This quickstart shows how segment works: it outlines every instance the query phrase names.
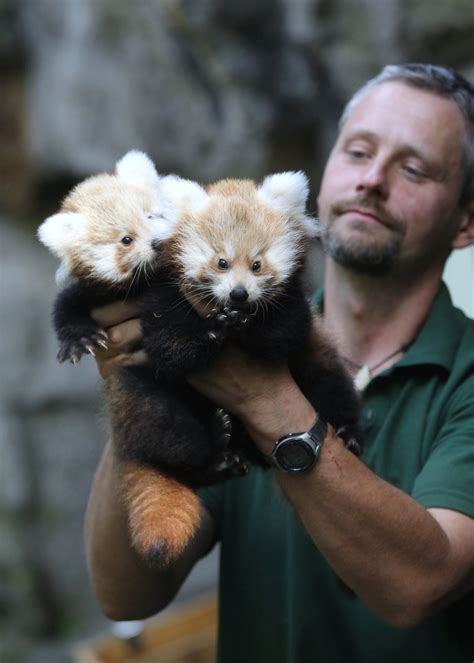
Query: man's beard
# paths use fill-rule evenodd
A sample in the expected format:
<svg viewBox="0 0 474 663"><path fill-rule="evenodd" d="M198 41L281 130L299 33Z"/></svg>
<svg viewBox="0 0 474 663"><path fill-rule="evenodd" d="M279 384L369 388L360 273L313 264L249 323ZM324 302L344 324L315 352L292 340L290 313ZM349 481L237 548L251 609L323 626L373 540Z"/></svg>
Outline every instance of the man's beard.
<svg viewBox="0 0 474 663"><path fill-rule="evenodd" d="M321 239L325 253L340 265L361 274L366 274L372 276L383 276L389 273L397 262L404 232L404 225L397 219L390 216L368 197L364 197L346 202L334 204L330 209L329 222L321 226ZM392 231L391 237L383 241L372 241L368 238L357 240L339 236L334 228L334 221L344 212L355 208L370 212L376 215L384 225Z"/></svg>

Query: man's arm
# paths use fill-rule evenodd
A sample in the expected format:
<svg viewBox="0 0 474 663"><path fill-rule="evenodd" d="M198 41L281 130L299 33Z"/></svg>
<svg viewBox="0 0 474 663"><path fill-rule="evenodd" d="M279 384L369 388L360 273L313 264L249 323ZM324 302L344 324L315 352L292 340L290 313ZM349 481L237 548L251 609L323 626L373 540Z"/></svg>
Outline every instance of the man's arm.
<svg viewBox="0 0 474 663"><path fill-rule="evenodd" d="M91 582L101 608L108 617L116 620L139 619L151 616L166 606L173 598L196 561L209 551L215 539L214 525L212 519L204 507L201 525L196 535L176 562L161 570L150 568L136 553L131 544L127 519L122 498L120 473L113 449L113 441L109 441L105 449L91 489L85 520L85 544ZM147 361L143 351L137 349L141 336L140 321L136 318L137 306L132 303L115 303L94 311L93 316L108 333L109 341L109 350L97 350L96 357L101 375L106 378L117 366L137 364Z"/></svg>
<svg viewBox="0 0 474 663"><path fill-rule="evenodd" d="M214 541L214 528L212 519L204 508L201 527L180 558L164 570L151 569L138 557L131 545L126 516L121 500L119 474L111 442L106 447L92 486L85 521L85 538L88 566L92 585L103 612L111 619L117 620L140 619L151 616L166 606L173 598L196 561L209 551Z"/></svg>
<svg viewBox="0 0 474 663"><path fill-rule="evenodd" d="M409 496L377 476L348 451L330 428L318 462L307 475L295 477L281 473L277 474L280 485L314 542L340 577L380 617L396 627L407 627L414 625L474 587L474 520L457 512L441 509L426 509ZM278 438L289 431L306 431L313 425L317 415L296 385L286 367L262 367L233 351L222 358L210 369L190 381L194 386L221 405L241 418L262 453L269 454Z"/></svg>
<svg viewBox="0 0 474 663"><path fill-rule="evenodd" d="M313 540L339 576L382 618L398 628L414 626L474 586L474 522L466 516L452 511L439 509L427 510L406 494L379 478L345 449L340 440L330 433L313 476L298 478L280 475L279 482Z"/></svg>

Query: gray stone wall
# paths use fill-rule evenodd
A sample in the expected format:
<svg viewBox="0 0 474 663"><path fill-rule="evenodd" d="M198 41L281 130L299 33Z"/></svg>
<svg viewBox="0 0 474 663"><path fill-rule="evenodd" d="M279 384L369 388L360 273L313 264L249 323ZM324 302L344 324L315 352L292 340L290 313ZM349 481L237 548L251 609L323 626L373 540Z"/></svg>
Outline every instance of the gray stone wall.
<svg viewBox="0 0 474 663"><path fill-rule="evenodd" d="M55 211L68 188L86 175L112 168L116 160L132 147L147 150L161 173L176 172L203 182L227 176L259 177L283 169L304 169L313 181L312 210L322 165L334 136L337 117L349 93L386 63L419 60L451 65L474 79L473 29L474 7L472 0L453 0L441 3L428 0L225 0L0 0L0 236L1 385L0 403L0 661L65 661L68 643L106 628L87 583L82 538L82 521L88 490L108 430L101 410L100 383L92 359L85 359L78 368L57 365L49 318L53 298L55 262L36 241L36 229L43 218ZM215 562L211 560L192 578L188 594L212 583ZM315 246L311 279L316 283L321 278L321 255Z"/></svg>

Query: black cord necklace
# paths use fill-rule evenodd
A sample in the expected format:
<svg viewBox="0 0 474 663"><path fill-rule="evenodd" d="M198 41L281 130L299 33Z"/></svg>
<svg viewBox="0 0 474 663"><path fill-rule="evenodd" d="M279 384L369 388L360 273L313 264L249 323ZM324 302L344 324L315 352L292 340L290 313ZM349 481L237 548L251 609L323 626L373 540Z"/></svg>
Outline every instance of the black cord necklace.
<svg viewBox="0 0 474 663"><path fill-rule="evenodd" d="M359 364L346 357L342 357L345 363L351 368L357 371L353 378L356 388L360 391L364 390L371 379L373 371L374 371L390 359L400 353L405 353L413 343L413 340L404 344L394 351L389 354L372 366L368 366L365 364Z"/></svg>

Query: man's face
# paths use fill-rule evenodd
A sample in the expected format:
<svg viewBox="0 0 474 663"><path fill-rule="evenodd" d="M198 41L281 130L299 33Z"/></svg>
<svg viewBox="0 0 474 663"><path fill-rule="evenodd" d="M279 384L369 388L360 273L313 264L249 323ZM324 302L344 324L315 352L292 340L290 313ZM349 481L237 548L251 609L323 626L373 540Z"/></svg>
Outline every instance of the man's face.
<svg viewBox="0 0 474 663"><path fill-rule="evenodd" d="M461 112L453 102L430 92L414 88L399 82L388 82L376 87L365 95L344 124L326 166L318 200L323 242L326 252L339 263L360 272L372 274L386 274L396 265L425 267L428 263L441 265L448 254L461 217L458 203L463 176L462 161L462 146L466 128Z"/></svg>

